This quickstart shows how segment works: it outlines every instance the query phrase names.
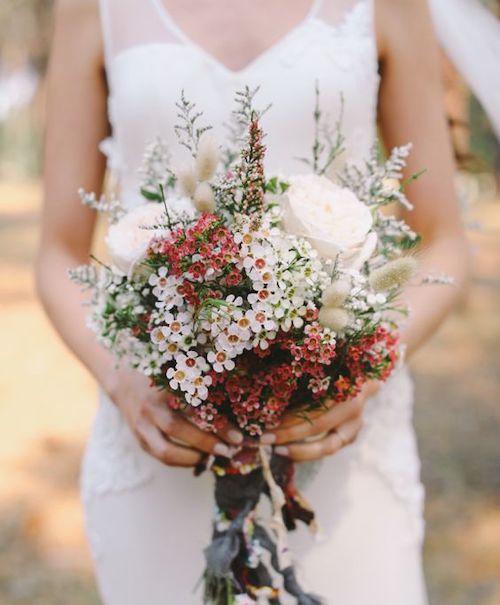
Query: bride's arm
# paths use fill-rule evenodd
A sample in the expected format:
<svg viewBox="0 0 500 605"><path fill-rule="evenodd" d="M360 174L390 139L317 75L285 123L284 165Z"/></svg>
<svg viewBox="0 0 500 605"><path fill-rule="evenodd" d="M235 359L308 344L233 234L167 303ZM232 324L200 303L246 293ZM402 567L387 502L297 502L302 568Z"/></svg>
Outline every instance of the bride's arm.
<svg viewBox="0 0 500 605"><path fill-rule="evenodd" d="M420 273L446 274L455 280L455 286L438 285L407 288L402 297L411 309L411 315L404 328L403 339L407 347L407 354L414 352L435 330L462 294L469 272L469 255L453 184L454 162L444 109L439 56L426 3L421 0L377 0L377 27L382 69L382 78L379 103L380 127L387 149L412 141L413 149L407 168L407 176L426 168L427 172L406 191L415 207L405 218L412 227L422 235ZM278 451L297 460L319 458L337 452L345 441L353 441L361 427L364 403L379 387L371 382L360 396L319 416L314 423L302 422L291 416L286 418L281 428L265 439L282 446ZM304 438L329 432L327 437L313 443L300 443Z"/></svg>
<svg viewBox="0 0 500 605"><path fill-rule="evenodd" d="M219 439L194 427L179 415L168 411L157 390L149 388L148 380L136 372L115 369L112 357L97 344L95 337L85 326L85 310L82 306L82 293L67 277L68 268L87 262L95 224L94 212L83 206L76 193L80 186L91 191L100 191L105 168L103 156L98 152L98 143L108 132L106 113L107 92L102 63L102 47L96 2L88 0L60 0L56 5L53 46L48 76L44 179L44 205L41 240L36 269L37 285L40 297L51 320L59 334L121 409L142 445L153 455L168 464L187 466L198 463L201 451L224 453L228 450ZM186 443L196 445L196 449L176 446L164 436L172 436Z"/></svg>
<svg viewBox="0 0 500 605"><path fill-rule="evenodd" d="M411 311L411 316L404 329L403 338L407 346L407 355L413 353L436 329L462 294L470 269L469 249L464 232L453 181L455 168L449 130L443 104L441 63L426 2L419 0L380 0L380 5L378 30L381 36L382 70L379 111L381 132L387 149L409 142L414 143L406 171L406 177L425 168L425 174L408 187L407 193L414 206L414 210L406 213L404 218L413 229L423 235L420 250L420 274L445 274L453 278L456 283L453 287L442 285L408 288L403 296Z"/></svg>

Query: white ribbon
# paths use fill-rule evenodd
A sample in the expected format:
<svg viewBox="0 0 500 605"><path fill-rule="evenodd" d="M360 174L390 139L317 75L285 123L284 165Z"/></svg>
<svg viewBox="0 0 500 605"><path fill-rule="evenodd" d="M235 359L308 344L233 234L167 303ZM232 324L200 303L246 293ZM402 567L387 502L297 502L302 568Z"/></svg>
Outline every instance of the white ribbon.
<svg viewBox="0 0 500 605"><path fill-rule="evenodd" d="M500 140L500 21L478 0L429 0L435 28L440 44L482 105L489 118L499 140Z"/></svg>

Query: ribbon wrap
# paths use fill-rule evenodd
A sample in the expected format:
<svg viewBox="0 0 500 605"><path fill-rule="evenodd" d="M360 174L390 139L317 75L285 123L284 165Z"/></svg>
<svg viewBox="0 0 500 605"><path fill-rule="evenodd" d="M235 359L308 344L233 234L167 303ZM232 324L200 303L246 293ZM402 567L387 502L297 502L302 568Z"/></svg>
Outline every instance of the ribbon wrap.
<svg viewBox="0 0 500 605"><path fill-rule="evenodd" d="M298 519L315 531L314 513L294 485L294 464L286 458L274 454L270 449L245 447L231 460L215 458L212 468L215 478L215 496L216 510L211 544L205 549L206 568L204 601L206 605L235 605L239 603L261 605L281 605L280 590L274 585L273 572L275 578L281 576L284 590L296 598L298 605L322 605L320 599L303 591L296 577L288 544L288 531L295 529ZM272 515L268 522L269 532L256 518L256 509L262 495L269 497L272 508ZM270 556L270 568L265 564L263 555L266 550Z"/></svg>

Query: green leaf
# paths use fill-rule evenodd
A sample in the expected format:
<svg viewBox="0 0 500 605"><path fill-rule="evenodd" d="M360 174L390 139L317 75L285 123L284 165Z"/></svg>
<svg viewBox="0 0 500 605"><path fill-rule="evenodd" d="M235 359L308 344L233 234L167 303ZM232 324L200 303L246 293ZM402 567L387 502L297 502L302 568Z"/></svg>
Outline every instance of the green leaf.
<svg viewBox="0 0 500 605"><path fill-rule="evenodd" d="M158 193L145 188L141 188L141 195L145 198L150 201L154 201L161 202L162 198L160 194Z"/></svg>
<svg viewBox="0 0 500 605"><path fill-rule="evenodd" d="M421 176L427 172L426 168L423 169L413 174L407 179L401 183L400 187L400 191L403 192L408 185L417 180Z"/></svg>
<svg viewBox="0 0 500 605"><path fill-rule="evenodd" d="M271 193L276 194L278 191L278 178L275 176L268 180L265 185L265 191Z"/></svg>

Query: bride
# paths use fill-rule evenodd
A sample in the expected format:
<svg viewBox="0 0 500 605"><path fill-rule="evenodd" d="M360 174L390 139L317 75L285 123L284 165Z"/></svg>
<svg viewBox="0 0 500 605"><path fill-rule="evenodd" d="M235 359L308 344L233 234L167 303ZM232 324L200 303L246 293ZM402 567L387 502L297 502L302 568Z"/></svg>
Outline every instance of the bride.
<svg viewBox="0 0 500 605"><path fill-rule="evenodd" d="M361 163L375 141L377 122L386 148L413 142L407 175L426 168L428 172L408 189L415 208L405 219L422 235L421 272L453 276L455 287L437 285L407 290L405 297L413 312L403 328L407 357L412 355L450 312L468 277L468 255L452 181L454 168L442 99L438 54L426 2L416 0L99 0L60 0L56 3L54 42L48 82L48 121L45 146L45 206L37 275L39 294L56 329L101 385L100 406L83 464L82 489L87 527L103 602L107 605L195 605L202 599L194 590L203 566L202 549L209 539L211 496L210 477L194 478L190 470L205 452L230 455L230 447L243 439L234 428L216 436L201 432L180 414L168 410L145 378L131 370L119 369L86 328L80 292L66 277L67 268L87 261L94 231L95 214L80 204L77 189L100 190L105 170L105 155L119 185L121 200L129 207L139 203L140 161L147 142L159 135L170 143L174 162L182 161L174 140L175 104L182 90L203 109L221 141L235 90L260 85L259 104L273 103L264 120L269 151L268 168L274 172L297 173L301 166L294 160L313 140L314 89L318 81L324 111L337 121L344 100L342 128L347 150L342 161ZM293 539L302 581L333 605L423 605L427 602L421 566L423 492L412 424L412 382L404 365L385 385L371 383L358 398L328 411L312 424L291 417L262 440L297 462L322 461L300 467L306 478L306 494L317 510L323 536L315 543L299 532Z"/></svg>

